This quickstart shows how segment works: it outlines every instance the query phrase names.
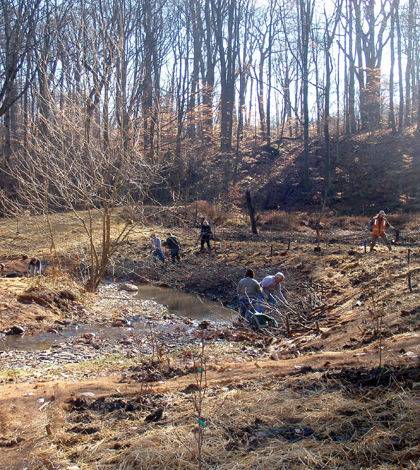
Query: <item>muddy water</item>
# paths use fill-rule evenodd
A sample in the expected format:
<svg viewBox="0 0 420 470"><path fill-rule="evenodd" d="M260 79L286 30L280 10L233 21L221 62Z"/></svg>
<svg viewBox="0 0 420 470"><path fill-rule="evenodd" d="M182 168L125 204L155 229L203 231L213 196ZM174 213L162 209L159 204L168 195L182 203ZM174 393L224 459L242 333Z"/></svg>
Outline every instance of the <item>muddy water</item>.
<svg viewBox="0 0 420 470"><path fill-rule="evenodd" d="M76 338L86 333L93 333L98 337L113 340L117 340L130 332L130 328L118 328L94 326L71 326L56 332L57 333L51 332L41 333L34 335L16 335L4 336L2 341L0 343L0 349L16 349L29 351L42 350L47 349L56 344L65 341L69 339Z"/></svg>
<svg viewBox="0 0 420 470"><path fill-rule="evenodd" d="M151 299L160 304L167 306L169 311L180 316L198 320L209 320L219 322L231 322L237 314L231 309L225 307L217 302L179 291L175 289L165 288L149 285L142 285L135 296L143 300L147 300Z"/></svg>
<svg viewBox="0 0 420 470"><path fill-rule="evenodd" d="M13 335L0 337L0 351L13 349L30 351L45 350L58 343L76 338L87 333L94 333L96 337L112 341L117 341L126 335L132 333L141 334L150 330L150 322L144 320L141 315L130 318L130 324L122 327L109 327L90 325L84 325L70 326L62 330L33 335ZM170 313L194 320L209 320L217 322L228 323L232 322L236 316L236 311L223 307L220 303L181 292L173 289L163 288L148 285L139 287L138 293L133 294L133 298L144 300L152 300L158 304L165 305ZM169 332L178 326L172 322L152 324L154 330Z"/></svg>

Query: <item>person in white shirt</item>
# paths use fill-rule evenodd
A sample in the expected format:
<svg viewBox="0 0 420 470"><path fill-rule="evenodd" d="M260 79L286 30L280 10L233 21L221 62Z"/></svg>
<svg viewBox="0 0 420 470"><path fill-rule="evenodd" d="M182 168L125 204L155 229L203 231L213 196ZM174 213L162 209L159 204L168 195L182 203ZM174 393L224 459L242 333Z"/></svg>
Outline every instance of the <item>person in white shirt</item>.
<svg viewBox="0 0 420 470"><path fill-rule="evenodd" d="M157 261L158 257L162 262L163 263L165 263L165 256L162 250L162 247L161 240L156 234L152 234L152 240L151 251L153 255L154 260Z"/></svg>
<svg viewBox="0 0 420 470"><path fill-rule="evenodd" d="M281 272L279 272L274 275L269 275L264 278L260 283L262 290L262 294L259 298L262 302L266 302L274 307L278 307L278 301L276 297L283 303L289 307L289 304L282 293L281 288L281 284L286 276ZM263 312L263 305L260 305L259 312Z"/></svg>

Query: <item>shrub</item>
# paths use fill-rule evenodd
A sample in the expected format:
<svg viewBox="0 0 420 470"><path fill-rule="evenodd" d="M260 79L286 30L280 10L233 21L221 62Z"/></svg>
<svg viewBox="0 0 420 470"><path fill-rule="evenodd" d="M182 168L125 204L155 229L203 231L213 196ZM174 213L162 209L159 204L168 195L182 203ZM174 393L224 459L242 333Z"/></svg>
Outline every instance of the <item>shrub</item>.
<svg viewBox="0 0 420 470"><path fill-rule="evenodd" d="M270 211L263 214L260 214L258 222L261 227L266 230L275 229L279 230L292 231L296 229L298 224L296 220L296 216L292 213L288 213L284 211Z"/></svg>
<svg viewBox="0 0 420 470"><path fill-rule="evenodd" d="M362 229L367 226L370 219L366 217L362 216L340 216L336 217L331 217L330 222L331 227L337 227L346 230Z"/></svg>
<svg viewBox="0 0 420 470"><path fill-rule="evenodd" d="M200 223L204 219L209 220L210 225L212 224L223 225L228 222L232 214L231 213L229 207L223 204L219 203L214 203L207 201L201 200L190 204L186 206L184 211L181 209L181 213L183 212L188 213L188 218L193 221Z"/></svg>

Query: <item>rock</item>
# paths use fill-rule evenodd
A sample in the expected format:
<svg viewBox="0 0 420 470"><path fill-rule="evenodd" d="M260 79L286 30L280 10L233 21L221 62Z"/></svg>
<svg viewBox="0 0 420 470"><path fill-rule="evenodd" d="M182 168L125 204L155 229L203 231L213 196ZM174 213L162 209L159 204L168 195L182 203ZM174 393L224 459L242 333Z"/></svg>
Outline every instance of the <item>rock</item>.
<svg viewBox="0 0 420 470"><path fill-rule="evenodd" d="M152 422L157 421L161 419L163 414L163 408L159 408L154 412L148 415L145 419L146 422Z"/></svg>
<svg viewBox="0 0 420 470"><path fill-rule="evenodd" d="M24 274L20 272L11 272L6 274L2 277L9 278L23 277L24 275Z"/></svg>
<svg viewBox="0 0 420 470"><path fill-rule="evenodd" d="M95 333L85 333L81 335L80 336L80 337L88 340L92 341L94 340L96 336Z"/></svg>
<svg viewBox="0 0 420 470"><path fill-rule="evenodd" d="M130 292L134 292L138 291L138 287L135 285L127 283L123 284L120 284L119 287L120 290L125 290Z"/></svg>
<svg viewBox="0 0 420 470"><path fill-rule="evenodd" d="M6 330L3 332L7 335L17 335L24 334L25 332L24 328L20 327L21 326L14 325L13 327Z"/></svg>

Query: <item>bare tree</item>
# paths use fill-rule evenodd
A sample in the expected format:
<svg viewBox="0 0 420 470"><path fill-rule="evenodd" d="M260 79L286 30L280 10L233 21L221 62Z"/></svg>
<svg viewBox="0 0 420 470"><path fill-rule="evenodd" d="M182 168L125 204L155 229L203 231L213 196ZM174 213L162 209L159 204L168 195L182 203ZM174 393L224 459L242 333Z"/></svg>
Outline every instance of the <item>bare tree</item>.
<svg viewBox="0 0 420 470"><path fill-rule="evenodd" d="M395 32L396 12L398 8L398 0L394 0L392 4L391 20L390 31L390 69L389 92L389 116L388 121L393 133L396 134L396 124L394 108L394 79L395 57Z"/></svg>
<svg viewBox="0 0 420 470"><path fill-rule="evenodd" d="M377 6L375 0L352 0L354 8L356 23L356 49L358 57L358 66L357 77L359 82L360 96L360 107L362 126L366 128L379 125L381 117L380 108L381 65L384 48L390 37L385 37L388 20L391 12L388 0L381 0L379 7L379 11L374 10Z"/></svg>
<svg viewBox="0 0 420 470"><path fill-rule="evenodd" d="M54 116L54 121L50 120L45 122L48 138L33 140L30 147L23 151L10 170L19 184L20 201L24 201L33 213L45 215L48 224L50 215L55 212L69 211L73 213L83 228L86 236L85 242L89 254L90 274L86 282L86 290L95 292L105 274L110 258L129 234L134 226L129 220L117 231L113 220L118 216L117 211L118 206L131 207L134 213L144 199L153 185L158 181L161 170L159 165L150 165L142 152L138 150L140 146L138 142L125 154L121 148L118 134L110 136L109 147L103 150L96 139L87 139L85 123L86 113L80 113L80 109L68 107L64 112ZM53 247L54 229L51 225L50 232ZM57 255L53 251L52 255L57 259Z"/></svg>
<svg viewBox="0 0 420 470"><path fill-rule="evenodd" d="M314 0L298 0L298 6L300 22L300 65L302 73L302 80L303 120L304 144L304 165L303 186L306 191L308 191L310 187L309 162L309 124L310 120L309 113L309 57L310 35L314 12Z"/></svg>
<svg viewBox="0 0 420 470"><path fill-rule="evenodd" d="M239 45L237 41L238 35L237 31L239 27L239 15L238 10L239 6L235 0L226 0L222 2L211 0L213 21L220 65L220 124L221 146L222 150L231 150L232 146L233 128L233 117L235 98L235 87L237 58L239 49Z"/></svg>
<svg viewBox="0 0 420 470"><path fill-rule="evenodd" d="M4 149L6 162L10 162L11 148L11 135L12 107L27 91L33 78L34 69L26 68L29 63L29 58L35 46L35 33L37 22L41 13L41 0L21 0L17 1L1 0L0 5L1 16L0 26L0 117L5 115L5 125L6 135Z"/></svg>
<svg viewBox="0 0 420 470"><path fill-rule="evenodd" d="M341 16L342 3L340 0L334 7L330 17L324 8L325 28L323 41L325 56L325 64L326 68L325 73L325 83L324 94L325 98L324 115L324 133L326 150L325 151L325 193L327 197L331 191L331 185L330 176L331 172L330 139L330 101L331 79L331 65L332 61L331 54L331 48Z"/></svg>

